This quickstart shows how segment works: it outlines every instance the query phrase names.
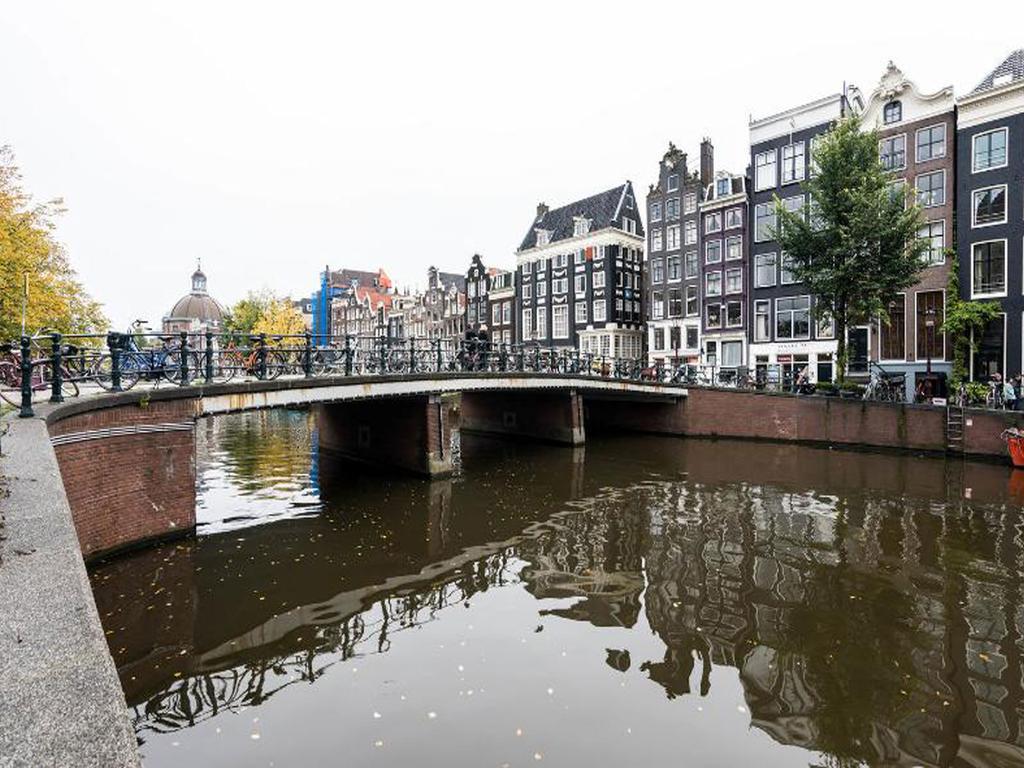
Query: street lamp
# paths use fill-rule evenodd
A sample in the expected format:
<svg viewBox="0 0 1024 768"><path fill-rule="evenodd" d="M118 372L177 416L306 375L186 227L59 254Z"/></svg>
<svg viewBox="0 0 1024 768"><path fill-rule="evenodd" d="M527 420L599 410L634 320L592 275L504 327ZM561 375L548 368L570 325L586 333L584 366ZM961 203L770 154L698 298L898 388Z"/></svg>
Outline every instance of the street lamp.
<svg viewBox="0 0 1024 768"><path fill-rule="evenodd" d="M935 320L938 311L933 307L929 307L925 309L926 341L926 352L927 358L926 369L926 373L930 376L932 372L931 357L931 350L933 345Z"/></svg>

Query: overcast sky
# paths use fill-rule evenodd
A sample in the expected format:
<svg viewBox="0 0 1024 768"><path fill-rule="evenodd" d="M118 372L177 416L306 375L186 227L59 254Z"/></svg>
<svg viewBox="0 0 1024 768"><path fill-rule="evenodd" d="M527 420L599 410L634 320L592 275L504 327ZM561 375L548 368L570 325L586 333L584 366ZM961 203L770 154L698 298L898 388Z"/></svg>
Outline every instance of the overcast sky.
<svg viewBox="0 0 1024 768"><path fill-rule="evenodd" d="M29 188L39 200L62 195L68 208L58 232L89 291L104 304L116 326L138 316L155 323L188 288L188 277L201 256L211 293L227 304L258 287L298 296L312 292L324 265L370 269L382 266L402 285L423 284L427 265L463 272L475 251L490 265L508 266L540 200L560 205L631 179L642 200L670 139L695 158L701 136L713 138L717 168L742 171L748 162L748 121L840 90L846 80L870 94L891 58L926 92L952 83L960 94L971 88L1012 49L1024 46L1024 7L1019 1L985 4L984 19L971 19L964 3L824 2L735 3L633 2L312 3L308 2L35 2L3 0L0 62L5 75L0 110L0 142L12 145Z"/></svg>

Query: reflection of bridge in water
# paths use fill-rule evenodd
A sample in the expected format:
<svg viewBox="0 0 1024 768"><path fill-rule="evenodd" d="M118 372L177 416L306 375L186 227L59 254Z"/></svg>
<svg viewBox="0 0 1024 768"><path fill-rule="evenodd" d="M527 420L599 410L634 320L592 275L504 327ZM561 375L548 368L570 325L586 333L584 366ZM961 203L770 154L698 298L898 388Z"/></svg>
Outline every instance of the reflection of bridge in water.
<svg viewBox="0 0 1024 768"><path fill-rule="evenodd" d="M451 481L396 484L387 503L373 492L373 483L322 475L323 495L344 511L221 534L109 564L95 573L97 602L106 624L130 627L114 654L140 731L177 729L223 711L263 701L295 682L313 682L345 658L387 651L411 629L491 588L522 581L537 598L571 598L573 603L544 611L552 618L628 628L646 620L665 646L662 658L632 659L626 648L594 661L622 671L635 666L670 697L708 694L718 666L738 669L753 723L777 740L847 759L895 765L1016 764L1022 761L1021 637L1024 609L1014 580L1022 567L1019 504L1006 504L1005 473L997 468L883 456L851 456L789 447L744 454L744 483L738 483L724 458L731 444L677 444L647 465L658 470L647 482L608 485L614 457L599 444L589 445L586 465L579 450L530 453L543 505L525 518L508 500L520 482L496 459L486 467L494 482L469 489ZM103 584L123 584L118 569L132 569L131 581L159 585L174 617L164 629L144 620L147 600L121 599ZM686 471L686 483L664 479ZM972 507L959 501L969 486Z"/></svg>

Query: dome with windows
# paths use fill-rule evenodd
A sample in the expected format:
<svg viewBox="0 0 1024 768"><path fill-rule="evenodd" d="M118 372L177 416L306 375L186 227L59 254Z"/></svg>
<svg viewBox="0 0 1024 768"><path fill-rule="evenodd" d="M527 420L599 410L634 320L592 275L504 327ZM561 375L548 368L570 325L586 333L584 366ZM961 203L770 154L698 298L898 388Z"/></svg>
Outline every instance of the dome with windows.
<svg viewBox="0 0 1024 768"><path fill-rule="evenodd" d="M164 320L164 330L194 330L219 327L223 320L225 312L224 307L207 292L207 280L199 265L191 277L191 291L176 302Z"/></svg>

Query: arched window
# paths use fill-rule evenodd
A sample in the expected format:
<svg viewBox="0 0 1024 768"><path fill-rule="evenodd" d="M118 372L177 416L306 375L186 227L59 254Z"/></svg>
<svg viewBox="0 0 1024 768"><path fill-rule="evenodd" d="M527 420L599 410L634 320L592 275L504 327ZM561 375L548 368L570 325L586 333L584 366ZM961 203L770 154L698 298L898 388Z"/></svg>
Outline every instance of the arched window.
<svg viewBox="0 0 1024 768"><path fill-rule="evenodd" d="M883 120L886 125L902 121L902 105L900 101L893 101L885 104L883 115Z"/></svg>

